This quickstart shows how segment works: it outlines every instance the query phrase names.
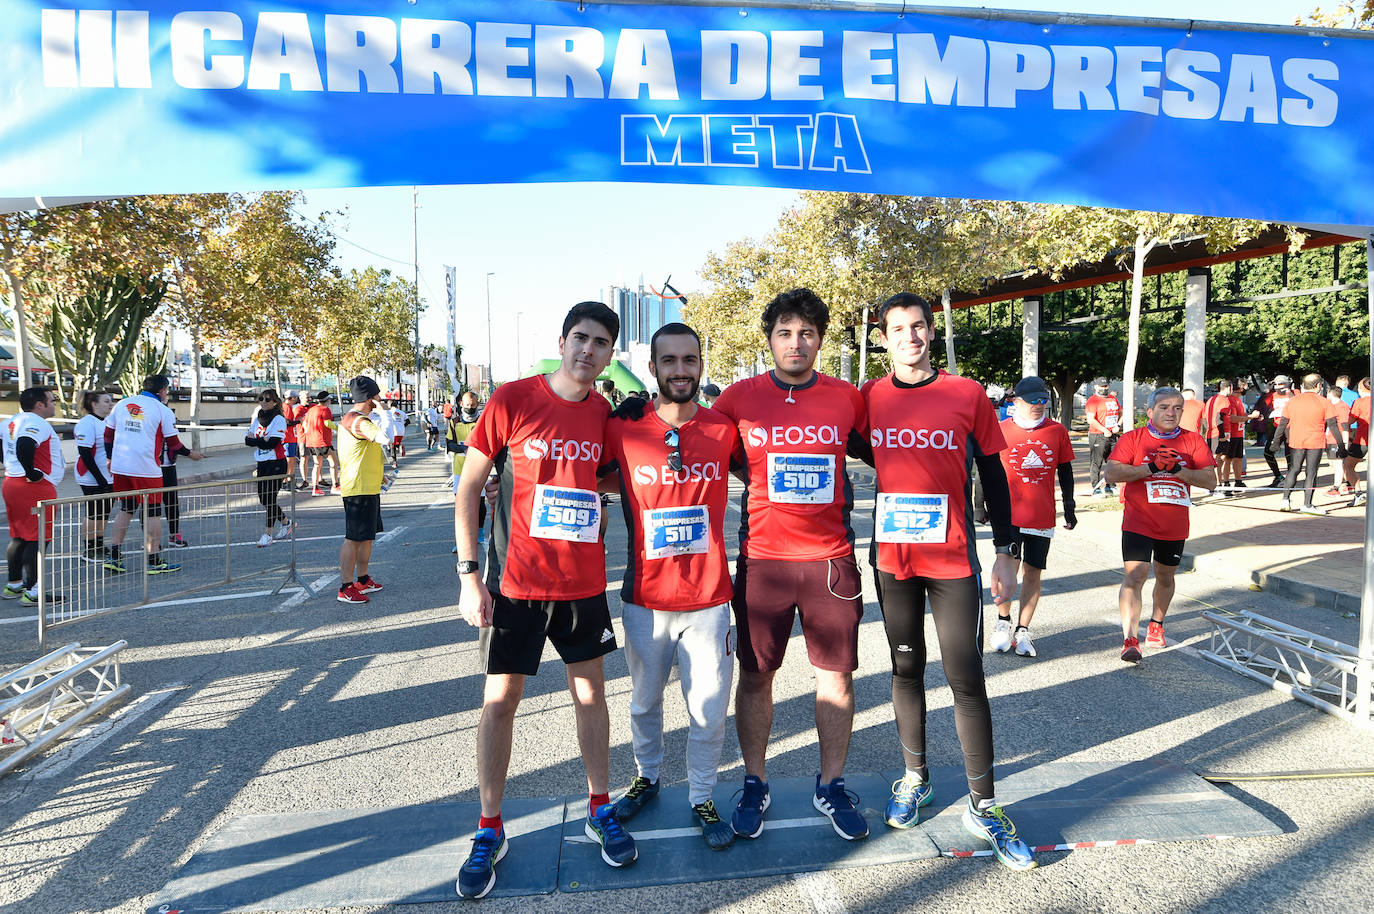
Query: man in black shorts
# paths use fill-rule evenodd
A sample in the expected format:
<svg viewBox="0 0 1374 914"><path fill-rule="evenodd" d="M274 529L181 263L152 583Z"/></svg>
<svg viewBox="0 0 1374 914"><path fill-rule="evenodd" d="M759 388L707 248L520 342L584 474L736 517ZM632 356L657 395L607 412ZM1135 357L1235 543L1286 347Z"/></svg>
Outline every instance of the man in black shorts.
<svg viewBox="0 0 1374 914"><path fill-rule="evenodd" d="M370 602L369 595L384 589L368 572L373 543L382 526L380 495L385 479L385 461L382 449L389 440L387 433L369 418L381 390L373 378L360 376L351 381L350 390L355 405L340 418L337 443L340 457L341 476L340 480L345 512L345 538L340 550L341 584L337 598L339 602L358 604Z"/></svg>
<svg viewBox="0 0 1374 914"><path fill-rule="evenodd" d="M1142 659L1137 636L1142 607L1143 586L1153 566L1155 584L1152 597L1153 611L1147 634L1147 644L1153 647L1166 647L1163 625L1174 591L1174 577L1189 531L1190 486L1213 490L1217 484L1215 460L1202 436L1180 427L1184 401L1181 391L1166 387L1156 389L1149 398L1148 425L1123 434L1109 458L1105 475L1109 482L1125 483L1122 534L1124 576L1118 597L1123 633L1122 661L1134 663Z"/></svg>
<svg viewBox="0 0 1374 914"><path fill-rule="evenodd" d="M605 594L606 576L597 471L603 457L609 403L591 390L596 378L611 360L620 325L615 313L600 302L582 302L568 312L559 342L561 365L555 372L506 383L496 389L466 441L467 451L455 497L460 585L459 607L465 620L480 630L480 649L486 678L482 712L478 727L477 766L481 811L472 849L457 878L460 897L483 898L496 883L495 865L508 850L501 812L513 738L514 721L527 678L537 674L546 640L553 643L565 665L589 793L585 834L600 846L604 862L618 868L638 858L634 840L621 826L609 797L609 722L605 696L603 657L617 647ZM498 472L498 489L485 582L477 572L478 503L492 468Z"/></svg>

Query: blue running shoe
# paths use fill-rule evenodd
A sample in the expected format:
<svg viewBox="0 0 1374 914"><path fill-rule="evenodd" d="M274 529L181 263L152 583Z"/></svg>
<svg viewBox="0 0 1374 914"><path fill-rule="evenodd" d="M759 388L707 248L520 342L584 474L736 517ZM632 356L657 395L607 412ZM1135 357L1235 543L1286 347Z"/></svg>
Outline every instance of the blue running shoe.
<svg viewBox="0 0 1374 914"><path fill-rule="evenodd" d="M830 818L835 832L847 840L859 840L870 834L866 821L855 805L858 797L846 789L843 777L833 779L828 785L822 785L818 773L813 806Z"/></svg>
<svg viewBox="0 0 1374 914"><path fill-rule="evenodd" d="M998 860L1007 867L1015 871L1024 871L1034 868L1038 865L1030 849L1024 841L1018 837L1015 827L999 805L994 805L980 813L973 810L971 798L962 816L965 829L972 835L988 842Z"/></svg>
<svg viewBox="0 0 1374 914"><path fill-rule="evenodd" d="M477 830L472 840L472 848L460 872L457 882L457 894L463 898L479 899L487 895L496 883L495 864L505 856L508 848L503 829L482 828Z"/></svg>
<svg viewBox="0 0 1374 914"><path fill-rule="evenodd" d="M919 808L929 805L933 799L933 786L927 781L916 780L910 777L905 776L892 785L892 795L885 810L885 821L889 826L900 829L911 829L919 823Z"/></svg>
<svg viewBox="0 0 1374 914"><path fill-rule="evenodd" d="M150 575L170 573L180 570L182 566L181 563L162 560L155 561L150 558L146 567L146 573ZM109 567L108 562L106 567Z"/></svg>
<svg viewBox="0 0 1374 914"><path fill-rule="evenodd" d="M756 838L762 833L764 825L764 813L770 805L770 795L767 783L756 776L746 775L741 793L741 797L732 816L732 828L737 835L749 838Z"/></svg>
<svg viewBox="0 0 1374 914"><path fill-rule="evenodd" d="M588 817L584 831L587 836L600 845L602 859L611 867L621 867L637 860L637 849L633 838L625 831L616 817L614 804L607 803L599 807L593 815Z"/></svg>

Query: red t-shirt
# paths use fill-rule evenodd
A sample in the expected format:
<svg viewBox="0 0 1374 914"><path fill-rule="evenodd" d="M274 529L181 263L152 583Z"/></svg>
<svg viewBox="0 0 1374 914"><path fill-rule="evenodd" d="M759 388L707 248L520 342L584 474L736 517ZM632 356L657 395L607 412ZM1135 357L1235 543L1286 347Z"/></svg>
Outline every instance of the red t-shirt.
<svg viewBox="0 0 1374 914"><path fill-rule="evenodd" d="M1312 391L1302 391L1293 397L1287 404L1284 415L1288 420L1288 445L1295 449L1321 449L1325 447L1325 425L1328 419L1335 416L1335 410L1326 398Z"/></svg>
<svg viewBox="0 0 1374 914"><path fill-rule="evenodd" d="M1350 423L1351 407L1342 400L1332 401L1328 400L1337 422L1338 428L1349 430ZM1325 436L1326 445L1333 445L1337 443L1328 430Z"/></svg>
<svg viewBox="0 0 1374 914"><path fill-rule="evenodd" d="M306 407L284 403L282 403L281 408L282 415L287 421L286 429L283 440L283 444L298 443L297 432L297 426L290 423L299 418Z"/></svg>
<svg viewBox="0 0 1374 914"><path fill-rule="evenodd" d="M493 515L493 548L487 571L487 586L512 599L566 601L590 597L605 591L605 556L599 529L601 505L597 490L597 470L602 462L606 421L610 410L604 398L590 393L578 402L569 402L555 394L545 376L539 375L498 386L465 444L495 461L501 489Z"/></svg>
<svg viewBox="0 0 1374 914"><path fill-rule="evenodd" d="M1238 396L1216 394L1206 402L1205 436L1210 439L1215 439L1220 435L1228 438L1243 437L1246 412L1242 398Z"/></svg>
<svg viewBox="0 0 1374 914"><path fill-rule="evenodd" d="M770 372L731 384L717 400L713 407L736 424L745 450L748 487L741 526L741 553L748 558L805 561L836 558L851 554L854 535L850 521L853 497L844 459L851 432L861 435L865 426L865 404L857 388L819 372L805 386L795 387L778 382Z"/></svg>
<svg viewBox="0 0 1374 914"><path fill-rule="evenodd" d="M1352 421L1352 443L1368 445L1369 439L1369 426L1371 419L1371 397L1366 396L1357 400L1350 408L1350 417Z"/></svg>
<svg viewBox="0 0 1374 914"><path fill-rule="evenodd" d="M1123 492L1125 507L1121 529L1161 540L1186 540L1189 532L1190 487L1173 474L1155 474L1147 478L1126 483ZM1113 449L1109 460L1131 466L1141 466L1149 463L1160 448L1170 447L1177 451L1187 469L1199 469L1215 466L1216 462L1206 441L1200 435L1180 429L1174 438L1161 438L1148 426L1125 433Z"/></svg>
<svg viewBox="0 0 1374 914"><path fill-rule="evenodd" d="M1094 394L1085 401L1085 414L1095 420L1098 424L1107 429L1110 434L1119 434L1121 430L1121 403L1114 395L1101 396Z"/></svg>
<svg viewBox="0 0 1374 914"><path fill-rule="evenodd" d="M330 447L332 443L332 430L325 424L332 419L332 410L327 404L317 403L307 409L301 418L301 437L305 447Z"/></svg>
<svg viewBox="0 0 1374 914"><path fill-rule="evenodd" d="M867 437L872 448L877 476L874 535L877 568L901 578L957 579L979 571L968 494L969 469L974 456L996 454L1007 446L993 408L980 384L942 371L928 381L915 387L899 386L892 375L868 382L862 389L868 409Z"/></svg>
<svg viewBox="0 0 1374 914"><path fill-rule="evenodd" d="M606 431L606 458L619 466L622 497L629 535L630 558L622 587L622 601L658 610L692 611L729 602L732 589L723 535L730 467L742 461L742 450L736 424L714 410L701 406L693 417L678 429L682 469L674 472L666 461L670 450L664 440L671 427L650 409L640 421L609 421Z"/></svg>
<svg viewBox="0 0 1374 914"><path fill-rule="evenodd" d="M1205 429L1204 422L1205 404L1201 401L1194 399L1192 400L1185 400L1180 425L1186 429L1202 435Z"/></svg>
<svg viewBox="0 0 1374 914"><path fill-rule="evenodd" d="M1011 494L1013 525L1025 529L1046 529L1054 527L1056 520L1055 493L1057 466L1073 461L1074 455L1067 430L1061 423L1047 419L1039 426L1030 430L1021 429L1011 417L999 423L1007 446L1000 456L1006 471Z"/></svg>

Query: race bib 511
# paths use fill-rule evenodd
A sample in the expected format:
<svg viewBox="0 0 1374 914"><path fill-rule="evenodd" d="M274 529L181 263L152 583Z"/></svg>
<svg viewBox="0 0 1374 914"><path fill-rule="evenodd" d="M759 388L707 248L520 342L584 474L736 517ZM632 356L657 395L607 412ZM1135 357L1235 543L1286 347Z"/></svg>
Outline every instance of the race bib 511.
<svg viewBox="0 0 1374 914"><path fill-rule="evenodd" d="M652 560L672 556L691 554L704 554L708 551L709 512L705 505L654 509L645 509L643 514L646 560Z"/></svg>

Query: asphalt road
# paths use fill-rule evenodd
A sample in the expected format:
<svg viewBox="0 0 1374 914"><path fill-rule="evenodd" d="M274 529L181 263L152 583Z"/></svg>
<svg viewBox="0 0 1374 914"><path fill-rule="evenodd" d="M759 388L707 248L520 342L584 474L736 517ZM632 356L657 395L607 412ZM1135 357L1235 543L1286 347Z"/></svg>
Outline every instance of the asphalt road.
<svg viewBox="0 0 1374 914"><path fill-rule="evenodd" d="M61 638L94 645L127 638L123 677L134 686L134 702L99 744L75 739L0 781L0 904L7 913L142 912L198 848L233 816L475 800L474 738L481 693L473 630L457 616L450 509L443 457L420 450L405 461L400 481L383 500L388 537L376 547L372 571L387 588L364 607L336 603L337 545L343 522L337 498L301 499L300 577L319 587L319 595L221 599L130 611L65 628ZM1194 575L1181 576L1169 633L1182 646L1149 655L1138 668L1120 663L1115 604L1119 527L1107 511L1056 537L1035 631L1039 659L991 654L986 659L1000 765L1165 758L1192 769L1260 771L1368 766L1374 758L1374 734L1360 731L1205 662L1190 649L1205 638L1203 607L1248 608L1350 639L1348 619ZM584 911L946 911L1365 911L1374 850L1374 779L1260 782L1222 788L1286 829L1281 837L1041 854L1041 869L1014 875L988 859L944 859L810 874L481 902L494 911ZM585 787L561 664L548 653L518 719L508 796L578 795ZM858 709L848 768L875 772L901 766L891 711L886 643L869 579L856 685ZM779 677L770 777L812 777L818 764L811 705L812 680L798 636ZM629 742L629 679L619 651L607 660L613 786L622 789L634 772ZM962 764L932 630L928 678L931 763ZM34 627L0 624L0 669L12 669L38 656ZM685 721L680 695L669 693L666 782L682 783ZM624 565L625 531L613 509L607 577L617 582ZM722 783L743 779L732 723L722 757ZM866 553L871 491L860 488L856 524ZM469 909L456 902L401 907L415 914ZM237 594L264 590L266 583L244 582ZM983 527L981 551L988 561L992 548Z"/></svg>

